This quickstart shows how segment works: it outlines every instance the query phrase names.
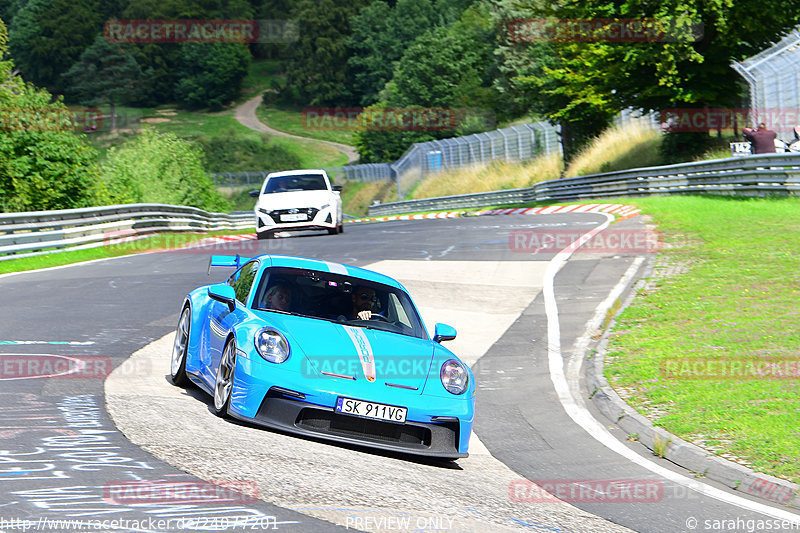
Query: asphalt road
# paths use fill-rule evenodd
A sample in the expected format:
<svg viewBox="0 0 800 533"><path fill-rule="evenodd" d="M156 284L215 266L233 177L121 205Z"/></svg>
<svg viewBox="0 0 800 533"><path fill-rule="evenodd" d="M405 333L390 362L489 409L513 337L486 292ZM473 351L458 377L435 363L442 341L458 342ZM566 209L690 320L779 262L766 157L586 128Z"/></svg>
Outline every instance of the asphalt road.
<svg viewBox="0 0 800 533"><path fill-rule="evenodd" d="M0 354L3 358L0 469L0 531L19 529L12 520L69 519L84 520L139 520L109 531L149 531L218 529L224 520L257 529L278 522L281 530L331 531L337 528L331 521L352 525L356 529L381 529L373 524L344 522L342 518L313 518L314 494L268 502L246 497L251 485L241 483L225 502L198 502L182 508L159 502L133 504L113 497L136 481L200 483L186 471L202 472L207 480L231 474L204 470L205 459L215 455L213 445L191 459L193 470L163 449L163 435L158 445L133 444L118 431L106 412L103 385L110 369L123 363L131 355L173 331L182 297L194 287L219 279L206 274L209 253L251 256L264 252L312 257L363 266L382 261L452 262L454 270L475 262L549 261L554 254L519 254L509 247L509 232L518 229L587 231L605 220L592 214L507 216L388 223L350 226L342 236L308 235L272 241L251 241L216 248L141 255L52 270L0 277ZM748 531L748 521L768 518L689 490L613 453L573 421L553 386L547 355L547 311L542 293L534 291L524 310L474 367L479 387L476 433L490 453L514 474L510 482L487 489L506 491L495 499L510 501L519 515L502 515L511 527L590 531L606 527L589 512L638 531ZM633 262L637 254L611 253L574 255L554 279L561 341L566 357L598 305ZM555 504L538 499L524 479L576 484L614 479L643 480L643 487L657 486L658 494L628 503L599 503L591 498L576 499L546 520L540 515ZM78 375L38 378L33 375L58 371L69 356L84 360L89 367ZM406 470L431 466L357 450L344 450L379 463L388 460ZM189 414L208 409L202 396L174 399L179 412ZM193 425L190 417L177 422L161 421L166 432ZM241 431L266 438L268 431L244 427ZM535 514L541 522L519 523L524 513ZM313 442L319 450L342 451L341 447ZM642 448L634 443L627 446L644 456ZM186 517L198 518L194 523L177 522ZM415 472L404 487L413 489ZM482 516L472 516L470 524L481 523ZM424 497L425 478L417 478ZM275 455L289 462L292 453ZM433 471L447 482L447 472ZM351 476L370 476L366 469ZM167 527L152 520L171 520ZM419 291L431 289L420 280ZM476 477L482 472L463 468ZM695 529L687 519L699 520Z"/></svg>

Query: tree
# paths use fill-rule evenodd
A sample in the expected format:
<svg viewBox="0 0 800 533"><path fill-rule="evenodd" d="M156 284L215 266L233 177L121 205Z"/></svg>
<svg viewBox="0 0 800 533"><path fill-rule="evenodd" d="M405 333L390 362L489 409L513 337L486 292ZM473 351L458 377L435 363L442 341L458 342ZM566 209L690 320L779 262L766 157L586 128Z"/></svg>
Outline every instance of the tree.
<svg viewBox="0 0 800 533"><path fill-rule="evenodd" d="M666 40L635 42L587 42L551 42L559 64L532 76L520 75L520 81L529 83L532 92L548 87L544 95L561 97L543 99L548 117L565 120L578 116L595 117L630 107L653 110L675 107L721 107L735 105L741 96L739 76L730 67L730 63L760 51L800 22L800 0L779 0L766 7L757 3L726 0L658 0L650 2L631 0L610 3L605 0L589 0L556 4L528 3L525 10L528 17L548 16L564 20L609 19L646 20L655 21L668 31ZM703 34L698 39L691 30L702 27Z"/></svg>
<svg viewBox="0 0 800 533"><path fill-rule="evenodd" d="M299 0L295 3L291 18L299 22L299 40L290 47L290 55L286 63L287 78L284 93L290 95L287 99L310 105L346 105L354 101L348 86L347 65L348 56L346 38L351 32L349 20L366 4L365 0Z"/></svg>
<svg viewBox="0 0 800 533"><path fill-rule="evenodd" d="M249 71L251 57L246 45L237 43L186 43L181 46L181 60L179 70L179 81L175 90L176 96L181 103L188 108L196 109L206 107L213 109L220 109L238 96L244 79Z"/></svg>
<svg viewBox="0 0 800 533"><path fill-rule="evenodd" d="M122 45L110 43L99 35L92 45L81 54L80 58L63 76L67 86L67 95L85 105L99 105L105 103L110 104L111 126L112 131L116 129L116 117L115 108L116 104L129 103L137 99L139 86L143 79L143 75L132 53Z"/></svg>
<svg viewBox="0 0 800 533"><path fill-rule="evenodd" d="M29 0L18 11L12 22L9 30L12 56L23 77L27 80L56 92L61 92L62 88L60 75L72 66L101 30L103 21L98 0L84 0L77 2L70 0Z"/></svg>
<svg viewBox="0 0 800 533"><path fill-rule="evenodd" d="M0 87L0 108L4 110L0 126L0 194L3 211L21 211L87 207L98 201L100 192L97 185L96 151L83 139L73 133L70 113L60 100L53 101L52 95L12 74L14 67L13 62L5 57L7 53L7 34L5 24L0 20L0 79L4 80Z"/></svg>
<svg viewBox="0 0 800 533"><path fill-rule="evenodd" d="M352 33L346 41L351 54L347 63L352 80L351 85L355 97L359 99L362 105L370 105L378 101L379 93L392 78L395 65L409 46L419 34L432 28L437 17L431 0L399 0L395 6L391 8L384 0L376 0L351 19Z"/></svg>
<svg viewBox="0 0 800 533"><path fill-rule="evenodd" d="M422 125L422 131L389 131L367 127L355 133L355 141L363 162L390 161L399 157L412 143L473 133L494 128L494 120L486 120L487 111L491 114L497 105L495 93L492 87L494 30L483 7L477 6L465 11L458 22L450 26L437 27L421 35L407 47L402 57L395 65L392 80L380 94L382 100L368 109L395 108L428 108L441 109L457 117L457 124L443 127L438 122L432 129Z"/></svg>

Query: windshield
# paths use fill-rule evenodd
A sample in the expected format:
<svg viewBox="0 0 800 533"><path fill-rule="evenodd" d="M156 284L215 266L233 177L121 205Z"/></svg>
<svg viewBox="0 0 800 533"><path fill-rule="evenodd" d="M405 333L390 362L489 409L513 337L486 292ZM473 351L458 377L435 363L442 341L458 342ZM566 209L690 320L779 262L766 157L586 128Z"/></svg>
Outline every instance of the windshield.
<svg viewBox="0 0 800 533"><path fill-rule="evenodd" d="M277 176L269 179L266 184L264 189L264 193L290 192L295 191L320 190L327 190L325 179L321 174L299 174L295 175Z"/></svg>
<svg viewBox="0 0 800 533"><path fill-rule="evenodd" d="M305 269L274 267L265 270L256 292L253 307L257 309L321 319L354 326L383 330L424 339L428 338L418 314L408 295L401 289L344 275ZM358 313L369 310L372 319L359 318Z"/></svg>

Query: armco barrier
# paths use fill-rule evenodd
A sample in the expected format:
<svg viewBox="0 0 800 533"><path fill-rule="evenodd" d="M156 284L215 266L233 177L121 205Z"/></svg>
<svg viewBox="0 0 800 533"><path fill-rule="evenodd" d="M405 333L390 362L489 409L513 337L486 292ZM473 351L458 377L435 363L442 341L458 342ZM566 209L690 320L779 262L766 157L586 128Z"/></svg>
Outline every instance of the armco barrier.
<svg viewBox="0 0 800 533"><path fill-rule="evenodd" d="M116 237L137 235L159 231L205 231L246 229L254 226L255 219L252 213L236 214L210 213L197 208L157 204L127 204L122 205L77 209L14 213L0 213L0 260L99 246Z"/></svg>
<svg viewBox="0 0 800 533"><path fill-rule="evenodd" d="M681 194L714 194L748 196L793 195L800 193L800 153L776 153L655 167L636 169L546 181L529 188L450 196L380 204L369 208L369 216L382 216L400 213L419 212L445 209L472 208L533 202L557 202L604 198Z"/></svg>

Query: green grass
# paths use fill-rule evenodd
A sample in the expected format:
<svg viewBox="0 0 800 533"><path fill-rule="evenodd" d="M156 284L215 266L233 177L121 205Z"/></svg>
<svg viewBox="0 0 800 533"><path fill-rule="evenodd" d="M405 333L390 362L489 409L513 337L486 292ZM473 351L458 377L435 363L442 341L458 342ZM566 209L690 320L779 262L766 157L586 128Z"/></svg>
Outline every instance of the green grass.
<svg viewBox="0 0 800 533"><path fill-rule="evenodd" d="M0 274L32 270L59 266L86 261L109 258L156 250L161 250L178 248L207 237L223 235L255 233L255 228L236 232L226 231L218 231L199 234L195 233L167 233L155 234L149 237L135 241L81 250L67 251L22 258L0 261Z"/></svg>
<svg viewBox="0 0 800 533"><path fill-rule="evenodd" d="M667 375L660 369L667 362L706 360L759 360L765 357L800 360L800 199L741 199L694 197L662 197L624 200L653 216L666 241L676 246L662 251L662 256L669 264L684 265L684 273L654 279L654 289L642 291L619 318L607 349L606 374L613 386L624 391L629 402L666 430L720 454L727 454L758 470L796 482L800 481L800 380L776 379L741 379L695 380Z"/></svg>
<svg viewBox="0 0 800 533"><path fill-rule="evenodd" d="M281 72L280 61L276 60L261 60L252 62L247 76L243 81L241 95L237 98L236 103L238 104L266 90L270 89L276 84L281 82L285 77Z"/></svg>
<svg viewBox="0 0 800 533"><path fill-rule="evenodd" d="M255 111L260 121L277 130L304 137L340 143L353 146L353 132L348 130L339 130L325 129L318 127L308 126L304 123L302 109L276 108L278 107L262 105Z"/></svg>
<svg viewBox="0 0 800 533"><path fill-rule="evenodd" d="M271 136L272 143L280 145L284 147L298 156L301 162L301 168L319 168L341 166L347 164L347 155L332 147L320 144L312 140L302 140L276 136Z"/></svg>

